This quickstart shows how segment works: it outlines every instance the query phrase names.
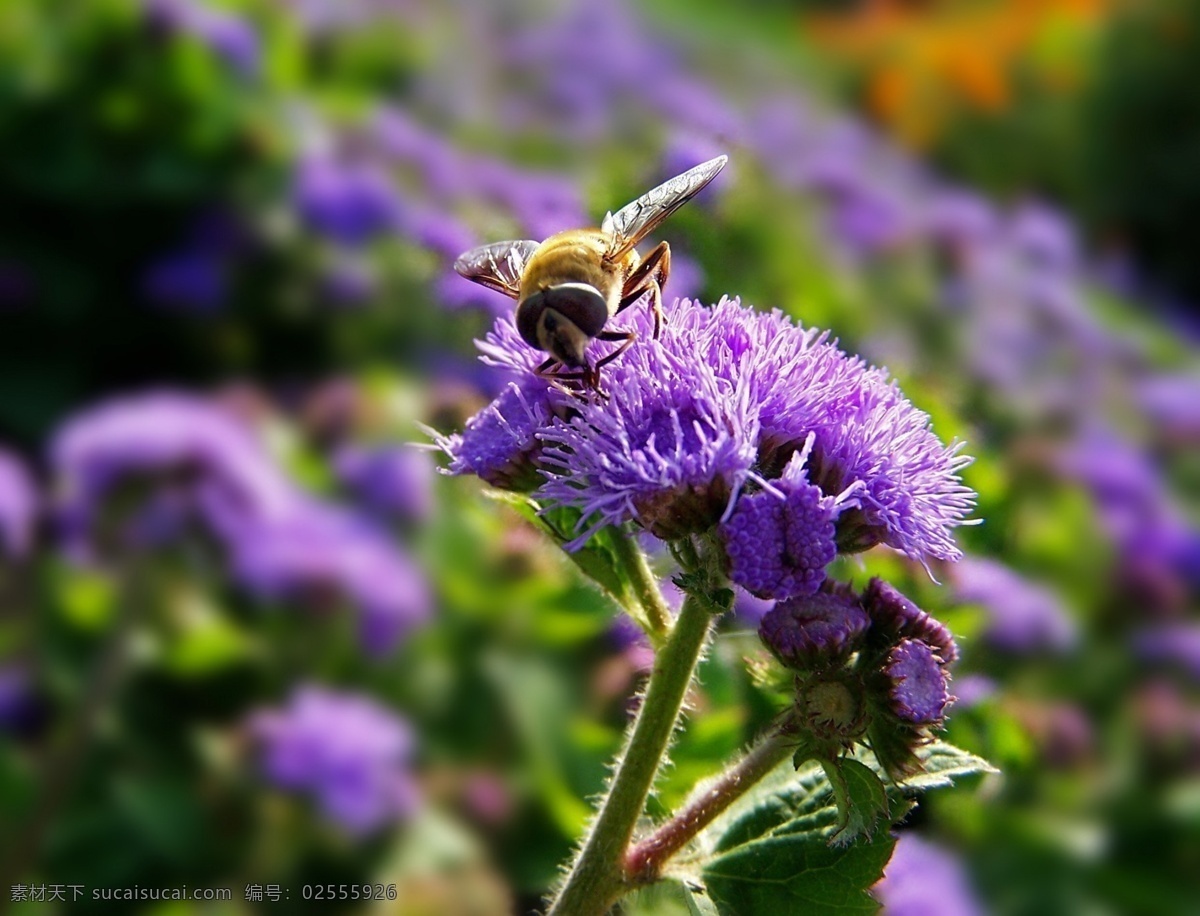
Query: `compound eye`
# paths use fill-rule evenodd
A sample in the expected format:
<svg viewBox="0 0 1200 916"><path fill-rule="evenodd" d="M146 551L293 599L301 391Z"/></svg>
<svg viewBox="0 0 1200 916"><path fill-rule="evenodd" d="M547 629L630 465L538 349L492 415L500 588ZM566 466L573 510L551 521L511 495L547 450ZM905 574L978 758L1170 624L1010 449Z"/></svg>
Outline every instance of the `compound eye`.
<svg viewBox="0 0 1200 916"><path fill-rule="evenodd" d="M608 303L596 288L586 283L570 282L552 286L538 294L545 297L545 307L553 308L574 324L590 339L598 335L605 325L609 317Z"/></svg>
<svg viewBox="0 0 1200 916"><path fill-rule="evenodd" d="M524 299L519 305L516 312L516 325L521 338L534 349L542 349L538 337L537 330L541 316L549 304L547 300L547 291L543 290L533 294Z"/></svg>

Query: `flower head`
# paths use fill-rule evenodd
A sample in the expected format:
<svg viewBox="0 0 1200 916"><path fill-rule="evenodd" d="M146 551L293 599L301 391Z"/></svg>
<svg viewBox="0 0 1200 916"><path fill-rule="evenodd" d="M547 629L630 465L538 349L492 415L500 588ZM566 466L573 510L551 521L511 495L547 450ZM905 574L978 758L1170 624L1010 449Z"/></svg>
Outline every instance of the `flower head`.
<svg viewBox="0 0 1200 916"><path fill-rule="evenodd" d="M335 691L315 685L298 687L285 707L257 712L249 721L250 732L260 749L262 769L266 777L282 789L312 793L323 815L355 835L365 835L410 815L418 803L418 791L409 767L415 744L411 727L395 713L365 696Z"/></svg>
<svg viewBox="0 0 1200 916"><path fill-rule="evenodd" d="M431 600L425 579L412 561L390 538L363 519L337 507L310 500L300 500L286 516L269 520L213 509L214 515L223 515L220 530L230 550L234 574L248 590L269 601L298 600L310 603L345 601L360 613L360 635L364 648L376 654L385 653L431 614Z"/></svg>
<svg viewBox="0 0 1200 916"><path fill-rule="evenodd" d="M13 454L0 447L0 558L13 558L20 559L27 555L32 546L35 526L38 512L38 499L31 476L22 462Z"/></svg>
<svg viewBox="0 0 1200 916"><path fill-rule="evenodd" d="M204 513L196 494L209 492L226 504L238 506L242 512L263 516L277 516L291 505L294 495L289 483L250 432L231 415L205 399L171 391L161 391L112 400L73 416L58 432L51 447L51 462L58 476L60 517L71 537L87 537L109 503L121 488L134 484L149 484L185 512L193 510ZM167 504L152 500L153 511L162 511Z"/></svg>
<svg viewBox="0 0 1200 916"><path fill-rule="evenodd" d="M725 298L711 309L686 299L669 306L660 338L654 340L648 310L635 303L621 320L638 334L638 342L603 370L607 398L565 398L554 411L533 408L548 382L530 374L543 356L522 342L510 318L501 319L480 347L486 362L518 374L521 394L507 393L474 419L462 436L440 440L451 459L450 473L474 472L493 482L511 477L510 459L530 462L544 478L537 495L547 502L577 507L585 517L576 546L598 527L632 521L667 539L722 526L735 579L761 595L778 596L815 589L828 556L828 522L833 521L836 549L850 552L884 542L916 559L958 557L950 532L972 507L973 494L957 477L967 458L958 455L959 445L944 446L929 428L929 417L912 406L884 374L841 352L819 332L802 329L778 312L760 313ZM766 559L749 559L746 550L767 544ZM779 583L764 581L778 572Z"/></svg>

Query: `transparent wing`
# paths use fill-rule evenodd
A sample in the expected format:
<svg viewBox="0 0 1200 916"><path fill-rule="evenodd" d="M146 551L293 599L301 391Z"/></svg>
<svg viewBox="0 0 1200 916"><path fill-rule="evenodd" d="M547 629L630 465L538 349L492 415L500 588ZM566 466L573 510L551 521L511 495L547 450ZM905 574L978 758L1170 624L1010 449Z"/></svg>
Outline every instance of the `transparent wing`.
<svg viewBox="0 0 1200 916"><path fill-rule="evenodd" d="M507 295L515 299L519 296L520 280L526 264L540 243L532 240L509 240L471 249L458 257L453 266L454 270L463 277Z"/></svg>
<svg viewBox="0 0 1200 916"><path fill-rule="evenodd" d="M729 157L722 155L699 165L671 179L648 192L615 213L606 216L601 228L613 235L606 258L610 260L617 258L630 250L667 218L703 189L725 166Z"/></svg>

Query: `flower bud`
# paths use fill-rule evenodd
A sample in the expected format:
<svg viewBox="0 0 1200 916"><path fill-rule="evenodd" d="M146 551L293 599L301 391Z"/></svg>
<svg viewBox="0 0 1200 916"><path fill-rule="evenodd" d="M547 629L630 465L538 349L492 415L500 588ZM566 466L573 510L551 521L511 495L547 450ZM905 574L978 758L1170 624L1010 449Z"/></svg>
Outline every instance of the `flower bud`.
<svg viewBox="0 0 1200 916"><path fill-rule="evenodd" d="M849 589L836 588L823 590L814 595L781 602L763 618L759 632L765 644L786 667L801 670L831 669L845 662L858 647L871 621Z"/></svg>
<svg viewBox="0 0 1200 916"><path fill-rule="evenodd" d="M948 677L933 648L923 641L912 639L903 639L891 650L884 670L891 682L889 693L890 707L901 720L915 726L930 726L940 724L945 710L951 699L947 689Z"/></svg>

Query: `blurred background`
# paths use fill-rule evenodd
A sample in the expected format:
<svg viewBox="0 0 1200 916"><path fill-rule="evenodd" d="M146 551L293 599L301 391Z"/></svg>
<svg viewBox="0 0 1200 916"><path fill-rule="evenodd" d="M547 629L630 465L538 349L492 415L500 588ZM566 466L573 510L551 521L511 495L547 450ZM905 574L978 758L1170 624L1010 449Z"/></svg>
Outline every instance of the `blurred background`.
<svg viewBox="0 0 1200 916"><path fill-rule="evenodd" d="M453 257L475 244L590 225L663 179L723 151L732 157L720 179L662 228L674 251L668 296L733 297L832 331L846 349L890 369L944 439L965 438L983 525L961 530L965 561L927 573L881 549L836 572L857 582L884 574L960 637L948 739L993 761L1003 775L927 797L908 822L879 895L891 914L1196 914L1200 892L1200 359L1200 7L1188 0L1003 0L721 3L507 0L4 0L0 7L0 912L351 912L490 914L533 912L579 835L650 659L649 647L537 532L484 496L478 480L438 476L426 428L453 432L506 381L476 361L472 341L513 304L452 274ZM656 805L664 812L747 742L775 711L747 672L764 606L746 597L724 622ZM111 889L230 889L226 901L111 899ZM644 898L629 913L684 912L663 894Z"/></svg>

